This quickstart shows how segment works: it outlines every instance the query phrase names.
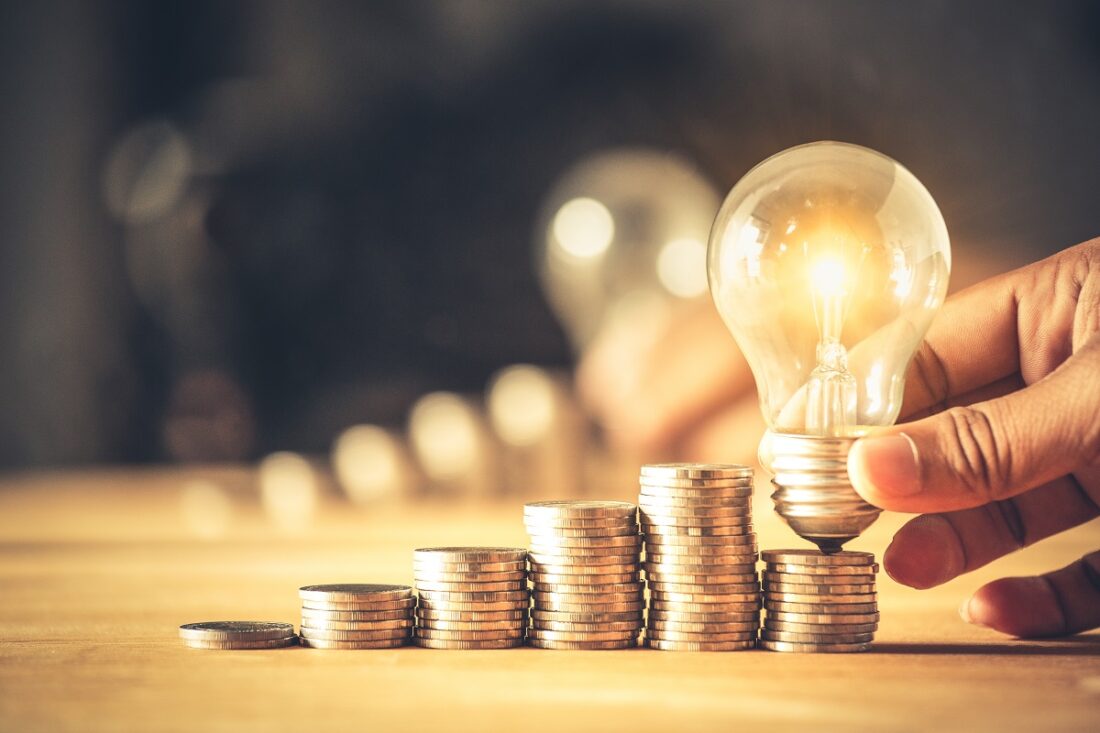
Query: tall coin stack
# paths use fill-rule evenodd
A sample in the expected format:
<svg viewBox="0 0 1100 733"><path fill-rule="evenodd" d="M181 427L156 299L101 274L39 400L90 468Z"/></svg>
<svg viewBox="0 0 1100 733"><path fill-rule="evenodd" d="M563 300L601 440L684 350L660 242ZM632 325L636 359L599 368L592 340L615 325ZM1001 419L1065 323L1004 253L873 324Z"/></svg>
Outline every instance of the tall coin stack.
<svg viewBox="0 0 1100 733"><path fill-rule="evenodd" d="M528 617L529 598L526 567L527 552L526 548L445 547L414 550L414 577L419 600L415 645L436 649L501 649L523 646Z"/></svg>
<svg viewBox="0 0 1100 733"><path fill-rule="evenodd" d="M544 501L525 504L524 521L529 534L533 609L528 639L531 646L546 649L622 649L636 646L643 626L644 588L640 578L641 539L638 532L637 507L627 502L609 501Z"/></svg>
<svg viewBox="0 0 1100 733"><path fill-rule="evenodd" d="M646 632L647 643L651 648L675 651L733 651L754 648L759 625L760 591L756 570L758 548L751 521L752 469L744 466L700 464L656 464L641 467L639 503L646 555L645 574L650 594L648 622Z"/></svg>
<svg viewBox="0 0 1100 733"><path fill-rule="evenodd" d="M399 647L408 643L412 631L415 600L410 586L404 585L364 584L307 585L299 589L301 604L300 641L303 646L324 649L378 649Z"/></svg>
<svg viewBox="0 0 1100 733"><path fill-rule="evenodd" d="M766 614L760 645L769 650L792 652L856 652L868 649L879 620L875 579L878 568L871 553L844 551L828 555L815 550L772 550L762 553L767 566L764 572L764 599Z"/></svg>

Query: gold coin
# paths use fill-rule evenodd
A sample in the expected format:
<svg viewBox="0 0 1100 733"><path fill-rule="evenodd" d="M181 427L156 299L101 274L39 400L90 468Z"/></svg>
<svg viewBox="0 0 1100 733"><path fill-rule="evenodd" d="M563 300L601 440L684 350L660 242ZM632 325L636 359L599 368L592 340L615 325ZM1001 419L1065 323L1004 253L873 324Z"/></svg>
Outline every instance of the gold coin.
<svg viewBox="0 0 1100 733"><path fill-rule="evenodd" d="M565 574L531 573L529 577L532 583L539 584L580 585L602 585L622 583L632 583L640 580L640 572L636 570L631 572L616 574L597 574L581 575Z"/></svg>
<svg viewBox="0 0 1100 733"><path fill-rule="evenodd" d="M837 575L833 576L788 574L765 570L763 576L766 582L791 584L814 585L851 585L874 584L874 577L870 575Z"/></svg>
<svg viewBox="0 0 1100 733"><path fill-rule="evenodd" d="M758 590L748 592L738 593L685 593L650 591L650 598L656 601L677 602L697 604L716 604L752 602L761 598Z"/></svg>
<svg viewBox="0 0 1100 733"><path fill-rule="evenodd" d="M756 640L758 631L754 628L747 631L716 633L696 633L657 629L647 629L646 634L648 639L667 641L702 643L742 642Z"/></svg>
<svg viewBox="0 0 1100 733"><path fill-rule="evenodd" d="M807 566L849 565L853 566L874 564L874 555L866 552L842 551L827 555L818 550L800 549L790 550L768 550L763 553L763 559L769 563L785 564Z"/></svg>
<svg viewBox="0 0 1100 733"><path fill-rule="evenodd" d="M640 493L645 494L688 494L705 495L709 494L720 495L725 493L747 495L751 494L753 490L753 483L751 479L666 479L662 480L643 477L639 481Z"/></svg>
<svg viewBox="0 0 1100 733"><path fill-rule="evenodd" d="M214 621L184 624L179 627L180 638L208 641L244 641L248 640L255 641L275 639L284 639L294 634L293 624L278 622L241 621Z"/></svg>
<svg viewBox="0 0 1100 733"><path fill-rule="evenodd" d="M874 636L873 632L851 633L800 633L775 630L766 628L761 631L761 638L773 641L814 644L826 643L831 644L845 643L849 644L866 643L872 641Z"/></svg>
<svg viewBox="0 0 1100 733"><path fill-rule="evenodd" d="M751 528L752 522L751 517L743 515L708 516L681 516L652 512L643 513L641 527L644 534L656 534L661 533L653 527L669 526L678 528L701 527L715 528L720 527L730 528L734 527Z"/></svg>
<svg viewBox="0 0 1100 733"><path fill-rule="evenodd" d="M421 582L448 583L493 583L523 581L528 576L525 571L486 573L479 572L463 573L419 571L414 571L414 577L417 584Z"/></svg>
<svg viewBox="0 0 1100 733"><path fill-rule="evenodd" d="M736 575L751 575L755 577L756 569L755 563L743 563L738 565L718 564L703 564L671 561L667 562L656 562L646 561L642 566L648 578L652 575L691 575L701 577Z"/></svg>
<svg viewBox="0 0 1100 733"><path fill-rule="evenodd" d="M539 538L545 541L555 541L563 539L596 538L605 538L638 535L638 524L632 523L615 527L593 528L562 528L527 525L526 529L529 536L533 538Z"/></svg>
<svg viewBox="0 0 1100 733"><path fill-rule="evenodd" d="M718 594L755 594L760 592L759 585L754 583L704 584L692 584L666 583L652 580L648 582L648 590L662 593L672 593L695 594L699 593Z"/></svg>
<svg viewBox="0 0 1100 733"><path fill-rule="evenodd" d="M554 537L546 535L530 537L532 547L543 546L572 549L621 548L636 548L641 546L641 535L637 531L628 535L601 537ZM619 550L624 553L629 550Z"/></svg>
<svg viewBox="0 0 1100 733"><path fill-rule="evenodd" d="M527 610L489 611L484 612L474 611L455 611L421 608L416 611L416 619L421 620L477 623L488 622L525 620L528 615Z"/></svg>
<svg viewBox="0 0 1100 733"><path fill-rule="evenodd" d="M707 547L714 546L735 547L756 546L756 536L754 532L741 535L713 536L694 536L661 534L645 535L645 545Z"/></svg>
<svg viewBox="0 0 1100 733"><path fill-rule="evenodd" d="M722 545L706 546L671 545L647 542L645 546L647 554L652 554L665 556L674 555L699 558L700 563L710 562L711 558L718 557L733 556L739 559L740 563L756 562L758 556L756 544L736 546L726 546Z"/></svg>
<svg viewBox="0 0 1100 733"><path fill-rule="evenodd" d="M561 559L566 558L573 558L587 561L591 558L614 557L618 563L620 557L637 557L643 547L640 538L637 542L628 546L600 547L561 547L540 543L532 543L530 549L532 557L548 557Z"/></svg>
<svg viewBox="0 0 1100 733"><path fill-rule="evenodd" d="M429 559L421 560L414 560L413 566L414 576L425 574L458 574L467 575L472 574L509 573L522 572L526 570L527 565L525 557L523 561L505 562L467 563L452 563L437 561Z"/></svg>
<svg viewBox="0 0 1100 733"><path fill-rule="evenodd" d="M678 642L655 639L647 639L646 643L650 648L667 651L702 652L723 652L747 650L755 648L756 642L752 640L748 641L715 643L716 642Z"/></svg>
<svg viewBox="0 0 1100 733"><path fill-rule="evenodd" d="M731 507L727 506L713 507L690 507L656 506L651 504L640 507L641 516L644 522L655 523L654 517L677 520L682 519L691 520L682 523L689 525L695 524L700 520L714 520L718 519L727 520L733 519L740 522L751 521L747 506L741 507Z"/></svg>
<svg viewBox="0 0 1100 733"><path fill-rule="evenodd" d="M769 563L765 564L767 572L800 575L829 577L834 575L866 577L876 575L880 567L874 563L867 565L799 565L787 563Z"/></svg>
<svg viewBox="0 0 1100 733"><path fill-rule="evenodd" d="M666 496L647 494L640 494L639 499L639 506L641 510L652 509L658 513L670 511L677 512L691 512L695 511L710 512L726 509L733 514L744 514L751 508L752 498L748 496L738 497L723 496L689 497Z"/></svg>
<svg viewBox="0 0 1100 733"><path fill-rule="evenodd" d="M862 603L830 603L826 604L779 601L765 595L764 606L770 611L776 611L788 613L811 614L876 614L878 610L876 602Z"/></svg>
<svg viewBox="0 0 1100 733"><path fill-rule="evenodd" d="M876 612L858 614L854 613L837 614L831 613L797 613L777 611L769 611L766 618L773 623L791 623L808 625L813 624L834 625L844 625L877 624L880 618L880 614Z"/></svg>
<svg viewBox="0 0 1100 733"><path fill-rule="evenodd" d="M648 622L647 629L659 632L679 632L699 634L734 633L751 633L755 635L759 626L755 620L743 622L717 623L713 622L676 622L653 619Z"/></svg>
<svg viewBox="0 0 1100 733"><path fill-rule="evenodd" d="M418 627L415 633L417 638L456 641L478 641L512 639L522 638L527 630L522 627L507 629L500 629L475 631L467 630L445 630L430 628Z"/></svg>
<svg viewBox="0 0 1100 733"><path fill-rule="evenodd" d="M753 478L753 471L751 467L734 464L677 463L666 463L662 464L645 464L640 469L640 476L659 479L716 479Z"/></svg>
<svg viewBox="0 0 1100 733"><path fill-rule="evenodd" d="M309 585L299 588L299 595L301 599L311 601L372 603L396 602L412 597L412 587L405 585L373 584L329 584L325 585Z"/></svg>
<svg viewBox="0 0 1100 733"><path fill-rule="evenodd" d="M547 514L539 516L529 516L525 515L523 520L526 527L549 531L564 529L575 530L637 527L636 515L628 514L619 517L601 518L579 518L559 515Z"/></svg>
<svg viewBox="0 0 1100 733"><path fill-rule="evenodd" d="M826 585L822 584L814 585L769 582L765 582L764 587L769 593L810 595L824 595L865 594L874 593L876 584L842 585Z"/></svg>
<svg viewBox="0 0 1100 733"><path fill-rule="evenodd" d="M628 502L616 501L570 500L530 502L524 505L524 515L525 519L529 517L536 520L546 517L563 517L593 519L628 518L636 515L637 506Z"/></svg>
<svg viewBox="0 0 1100 733"><path fill-rule="evenodd" d="M309 608L317 610L346 611L369 611L378 612L398 610L415 606L416 599L411 594L409 597L393 600L371 601L325 601L309 599L302 599L301 608Z"/></svg>
<svg viewBox="0 0 1100 733"><path fill-rule="evenodd" d="M529 592L525 589L506 591L472 592L456 592L425 590L418 589L418 594L421 601L427 600L437 602L490 602L513 601L526 601Z"/></svg>
<svg viewBox="0 0 1100 733"><path fill-rule="evenodd" d="M519 563L526 559L526 549L510 547L437 547L435 548L419 548L414 551L414 563L418 562L426 564L431 562L442 563Z"/></svg>
<svg viewBox="0 0 1100 733"><path fill-rule="evenodd" d="M359 630L351 631L313 628L309 627L300 627L299 634L302 638L314 639L356 641L388 639L405 638L411 634L412 628L369 630Z"/></svg>
<svg viewBox="0 0 1100 733"><path fill-rule="evenodd" d="M301 609L301 618L313 618L330 621L355 622L379 622L412 618L414 606L400 609L383 611L334 611L306 608Z"/></svg>
<svg viewBox="0 0 1100 733"><path fill-rule="evenodd" d="M614 650L634 648L638 645L636 638L611 641L557 641L545 639L528 639L528 645L539 649L580 651L581 650Z"/></svg>
<svg viewBox="0 0 1100 733"><path fill-rule="evenodd" d="M656 611L661 611L694 614L708 614L754 612L760 610L761 606L760 601L720 603L710 603L706 604L675 601L667 601L656 599L651 599L649 607L651 612Z"/></svg>
<svg viewBox="0 0 1100 733"><path fill-rule="evenodd" d="M634 620L596 623L584 623L538 620L533 621L531 625L532 629L567 632L581 632L588 633L597 632L634 631L636 635L644 626L639 618Z"/></svg>
<svg viewBox="0 0 1100 733"><path fill-rule="evenodd" d="M871 633L877 630L878 623L852 624L814 624L794 623L769 618L765 622L765 628L777 631L794 633L811 634L815 633L822 634L848 634Z"/></svg>
<svg viewBox="0 0 1100 733"><path fill-rule="evenodd" d="M749 523L742 523L726 526L685 526L673 524L653 524L643 523L641 527L643 535L647 537L657 536L662 537L668 536L679 537L736 537L750 535L754 535L753 525Z"/></svg>
<svg viewBox="0 0 1100 733"><path fill-rule="evenodd" d="M504 621L478 621L474 622L421 619L418 623L418 628L449 631L508 631L527 628L526 619L516 619Z"/></svg>
<svg viewBox="0 0 1100 733"><path fill-rule="evenodd" d="M642 618L641 610L616 613L564 612L541 610L536 608L531 611L532 624L561 623L596 624L626 622L640 622Z"/></svg>
<svg viewBox="0 0 1100 733"><path fill-rule="evenodd" d="M753 583L758 585L758 580L756 574L751 572L736 574L713 574L697 575L677 573L647 572L645 574L648 581L663 583L668 583L688 585L700 585L742 583Z"/></svg>
<svg viewBox="0 0 1100 733"><path fill-rule="evenodd" d="M526 580L521 581L493 582L441 582L417 581L416 588L418 593L430 592L465 593L493 593L525 590L527 586Z"/></svg>
<svg viewBox="0 0 1100 733"><path fill-rule="evenodd" d="M302 616L302 624L309 628L325 630L359 631L410 628L415 624L412 616L404 619L381 621L334 621Z"/></svg>
<svg viewBox="0 0 1100 733"><path fill-rule="evenodd" d="M721 613L694 613L671 611L663 611L651 609L649 615L649 622L715 624L731 623L733 624L748 623L759 626L759 611L752 611Z"/></svg>
<svg viewBox="0 0 1100 733"><path fill-rule="evenodd" d="M620 613L643 610L645 606L644 601L640 600L634 602L571 603L561 602L539 601L536 607L538 610L567 612L568 613L590 613L595 614Z"/></svg>
<svg viewBox="0 0 1100 733"><path fill-rule="evenodd" d="M239 640L231 639L209 640L189 638L183 639L184 645L190 648L214 650L243 650L283 648L296 645L299 637L292 635L282 638L254 640Z"/></svg>
<svg viewBox="0 0 1100 733"><path fill-rule="evenodd" d="M440 611L463 612L479 611L483 612L496 611L507 611L524 610L528 608L530 601L503 601L495 602L479 601L469 602L447 601L437 601L429 599L421 598L420 603L420 608Z"/></svg>
<svg viewBox="0 0 1100 733"><path fill-rule="evenodd" d="M755 571L756 554L742 555L715 555L702 558L697 556L646 552L646 563L659 565L668 564L686 564L689 560L693 565L722 566L724 571L726 567L740 567L749 566Z"/></svg>
<svg viewBox="0 0 1100 733"><path fill-rule="evenodd" d="M629 563L618 565L553 564L532 563L530 577L537 575L562 576L573 576L577 575L586 576L616 575L631 574L640 571L637 559L633 559Z"/></svg>
<svg viewBox="0 0 1100 733"><path fill-rule="evenodd" d="M532 567L539 565L625 565L630 564L636 567L639 560L640 551L629 554L609 554L605 555L599 554L559 553L554 554L531 551Z"/></svg>
<svg viewBox="0 0 1100 733"><path fill-rule="evenodd" d="M787 604L807 604L835 606L841 604L873 604L877 602L877 593L849 594L809 594L779 593L769 590L765 595L770 599Z"/></svg>
<svg viewBox="0 0 1100 733"><path fill-rule="evenodd" d="M524 646L524 638L491 639L478 641L464 641L413 637L412 642L415 646L432 649L465 650L489 650L517 648Z"/></svg>
<svg viewBox="0 0 1100 733"><path fill-rule="evenodd" d="M548 592L532 591L531 596L536 604L579 603L587 603L587 599L591 594L593 602L604 603L629 603L642 598L642 589L639 583L639 588L635 591L616 593L590 594L583 595L557 592Z"/></svg>
<svg viewBox="0 0 1100 733"><path fill-rule="evenodd" d="M646 586L641 580L630 583L600 584L585 584L575 585L534 583L532 587L534 593L543 593L578 595L596 594L605 595L633 594L642 592Z"/></svg>
<svg viewBox="0 0 1100 733"><path fill-rule="evenodd" d="M410 636L396 639L366 640L353 641L347 640L313 639L301 638L301 646L309 648L335 650L395 649L409 644Z"/></svg>
<svg viewBox="0 0 1100 733"><path fill-rule="evenodd" d="M782 652L834 653L857 652L867 651L870 647L870 643L832 644L814 644L777 641L762 639L758 643L760 648Z"/></svg>
<svg viewBox="0 0 1100 733"><path fill-rule="evenodd" d="M632 629L624 631L600 631L596 632L580 631L559 631L533 628L528 630L528 639L532 639L565 642L617 641L635 639L640 635L640 629Z"/></svg>

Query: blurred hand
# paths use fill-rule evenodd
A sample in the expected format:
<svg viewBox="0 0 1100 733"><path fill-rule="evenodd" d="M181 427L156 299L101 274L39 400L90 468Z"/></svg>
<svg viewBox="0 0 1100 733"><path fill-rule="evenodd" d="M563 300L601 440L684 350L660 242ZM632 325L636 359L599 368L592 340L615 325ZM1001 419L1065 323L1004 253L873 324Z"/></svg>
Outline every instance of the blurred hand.
<svg viewBox="0 0 1100 733"><path fill-rule="evenodd" d="M1096 238L1037 263L984 282L949 299L910 367L903 415L913 422L882 429L856 443L849 457L849 473L856 489L868 502L888 510L924 513L901 528L884 555L884 566L893 579L916 588L933 587L1009 553L1100 515L1100 240ZM1100 626L1100 552L1095 552L1066 567L1037 577L1005 578L981 587L959 610L965 620L1022 637L1070 634Z"/></svg>

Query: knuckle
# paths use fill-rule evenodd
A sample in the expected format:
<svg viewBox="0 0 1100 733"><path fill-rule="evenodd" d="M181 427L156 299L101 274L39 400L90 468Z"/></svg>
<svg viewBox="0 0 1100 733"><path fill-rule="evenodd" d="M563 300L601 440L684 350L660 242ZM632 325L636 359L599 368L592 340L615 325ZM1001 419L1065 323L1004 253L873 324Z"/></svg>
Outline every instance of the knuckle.
<svg viewBox="0 0 1100 733"><path fill-rule="evenodd" d="M944 412L946 429L945 457L964 488L982 503L998 500L1006 493L1011 473L1010 455L996 431L991 418L985 411L970 407L954 407Z"/></svg>

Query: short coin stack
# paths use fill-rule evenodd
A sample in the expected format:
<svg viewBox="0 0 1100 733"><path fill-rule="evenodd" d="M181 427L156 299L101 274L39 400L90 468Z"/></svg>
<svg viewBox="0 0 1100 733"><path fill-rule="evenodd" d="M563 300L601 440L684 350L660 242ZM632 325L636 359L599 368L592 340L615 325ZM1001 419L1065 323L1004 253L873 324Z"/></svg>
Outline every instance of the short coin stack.
<svg viewBox="0 0 1100 733"><path fill-rule="evenodd" d="M650 595L646 639L651 648L676 651L733 651L754 648L759 625L760 589L756 573L757 541L751 523L752 469L744 466L701 464L656 464L641 467L639 504L646 554L645 573Z"/></svg>
<svg viewBox="0 0 1100 733"><path fill-rule="evenodd" d="M414 577L419 599L415 645L436 649L501 649L522 646L528 618L529 596L526 567L526 548L445 547L414 550Z"/></svg>
<svg viewBox="0 0 1100 733"><path fill-rule="evenodd" d="M874 578L878 568L871 553L845 551L827 555L815 550L773 550L762 553L766 564L763 581L766 616L760 645L769 650L795 652L856 652L868 649L879 620Z"/></svg>
<svg viewBox="0 0 1100 733"><path fill-rule="evenodd" d="M644 588L640 578L640 548L636 506L627 502L609 501L547 501L526 504L524 510L525 525L530 536L530 553L533 606L529 642L531 646L546 649L622 649L636 646L643 624Z"/></svg>
<svg viewBox="0 0 1100 733"><path fill-rule="evenodd" d="M216 621L184 624L179 627L179 634L185 645L192 648L226 650L261 649L279 648L296 645L298 640L290 623L246 621Z"/></svg>
<svg viewBox="0 0 1100 733"><path fill-rule="evenodd" d="M300 636L302 645L322 649L379 649L399 647L408 643L411 635L415 602L411 587L403 585L363 584L333 584L329 585L311 585L300 588L301 610Z"/></svg>

